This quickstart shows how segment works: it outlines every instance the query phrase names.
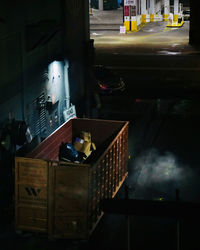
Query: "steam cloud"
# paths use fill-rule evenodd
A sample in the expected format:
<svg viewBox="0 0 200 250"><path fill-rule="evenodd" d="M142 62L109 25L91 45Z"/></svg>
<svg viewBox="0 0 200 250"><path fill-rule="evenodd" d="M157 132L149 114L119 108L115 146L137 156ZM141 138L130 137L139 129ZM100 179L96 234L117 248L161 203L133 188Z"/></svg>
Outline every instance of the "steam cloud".
<svg viewBox="0 0 200 250"><path fill-rule="evenodd" d="M183 177L183 170L180 166L179 168L177 161L175 157L172 153L168 152L167 152L163 155L159 155L159 154L155 149L151 149L151 151L147 152L135 162L136 170L140 172L137 185L142 186L147 185L151 185L154 183L162 183L165 181L178 181L182 179Z"/></svg>
<svg viewBox="0 0 200 250"><path fill-rule="evenodd" d="M194 175L190 169L180 164L175 156L171 152L166 152L162 155L155 149L150 149L141 156L134 161L134 166L132 172L129 176L129 184L132 188L131 197L130 198L155 199L161 197L165 199L175 199L175 192L176 188L182 189L184 185L186 180L193 178Z"/></svg>

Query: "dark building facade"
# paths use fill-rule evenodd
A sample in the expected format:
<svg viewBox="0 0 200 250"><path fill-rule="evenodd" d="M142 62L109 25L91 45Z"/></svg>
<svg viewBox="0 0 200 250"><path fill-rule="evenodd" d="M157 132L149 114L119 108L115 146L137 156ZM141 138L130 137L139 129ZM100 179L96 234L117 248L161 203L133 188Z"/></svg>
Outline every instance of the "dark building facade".
<svg viewBox="0 0 200 250"><path fill-rule="evenodd" d="M37 0L28 1L16 0L10 4L7 0L1 2L0 17L0 111L1 115L0 120L1 128L12 119L25 121L30 127L33 136L40 135L42 138L47 136L60 125L64 122L63 111L71 106L71 102L76 105L78 114L84 111L79 109L85 104L81 103L85 96L85 68L87 57L85 50L88 46L89 38L89 31L88 2L80 0L41 1Z"/></svg>
<svg viewBox="0 0 200 250"><path fill-rule="evenodd" d="M1 215L3 215L2 209L10 205L14 188L14 177L13 173L14 161L14 157L18 154L29 151L49 135L69 118L76 115L80 117L85 113L86 107L87 75L89 64L89 49L90 45L89 30L89 5L88 1L80 0L62 0L44 1L34 0L26 1L20 0L10 1L2 0L0 11L0 126L0 193L1 197L0 202L0 207Z"/></svg>

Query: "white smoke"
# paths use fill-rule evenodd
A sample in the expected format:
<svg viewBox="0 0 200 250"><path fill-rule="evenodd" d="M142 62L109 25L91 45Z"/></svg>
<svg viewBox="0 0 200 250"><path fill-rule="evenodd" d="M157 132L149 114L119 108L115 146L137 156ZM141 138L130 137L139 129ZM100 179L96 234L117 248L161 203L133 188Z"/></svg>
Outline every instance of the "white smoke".
<svg viewBox="0 0 200 250"><path fill-rule="evenodd" d="M154 149L151 149L151 150L147 152L141 157L135 160L135 168L138 172L139 170L137 184L140 186L146 186L154 184L152 183L158 183L156 184L162 183L165 181L179 181L184 178L183 177L183 170L179 165L177 161L177 160L173 154L169 152L165 152L164 155L159 155L158 151Z"/></svg>
<svg viewBox="0 0 200 250"><path fill-rule="evenodd" d="M180 191L184 189L184 193L186 193L184 188L195 176L193 172L186 166L184 166L180 163L175 155L169 152L166 152L162 154L155 149L150 149L144 153L139 157L135 159L128 179L128 183L132 190L129 194L130 198L152 199L156 199L163 198L169 200L174 200L176 197L176 189L180 189Z"/></svg>

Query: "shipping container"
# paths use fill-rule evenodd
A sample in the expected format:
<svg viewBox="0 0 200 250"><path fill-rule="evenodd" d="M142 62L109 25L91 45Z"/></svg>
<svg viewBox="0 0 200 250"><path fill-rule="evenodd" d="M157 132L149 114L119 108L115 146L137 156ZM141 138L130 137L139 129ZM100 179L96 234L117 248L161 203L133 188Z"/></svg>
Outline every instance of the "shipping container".
<svg viewBox="0 0 200 250"><path fill-rule="evenodd" d="M15 157L15 219L16 230L45 233L51 238L84 239L88 239L90 235L96 226L103 214L99 207L99 203L101 199L114 197L128 175L128 128L129 122L125 121L95 120L93 119L71 119L60 127L42 142L32 151L24 157ZM81 131L86 131L90 132L97 149L82 164L76 163L59 161L58 158L59 147L62 142L72 142L79 135Z"/></svg>

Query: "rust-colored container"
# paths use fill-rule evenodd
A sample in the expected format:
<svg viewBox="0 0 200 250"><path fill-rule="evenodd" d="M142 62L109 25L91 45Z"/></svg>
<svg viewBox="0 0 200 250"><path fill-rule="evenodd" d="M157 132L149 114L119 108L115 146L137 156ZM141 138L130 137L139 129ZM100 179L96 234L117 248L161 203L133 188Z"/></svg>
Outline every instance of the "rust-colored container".
<svg viewBox="0 0 200 250"><path fill-rule="evenodd" d="M31 231L47 233L49 237L76 239L88 239L101 217L102 213L99 208L99 201L104 198L109 198L114 197L127 176L128 156L128 122L120 121L116 121L85 119L72 119L64 124L35 148L31 153L24 157L16 157L15 162L15 202L16 230ZM92 140L95 144L97 149L85 163L81 164L62 162L58 160L58 156L59 146L61 142L72 142L75 137L80 135L81 130L90 132L92 136Z"/></svg>

